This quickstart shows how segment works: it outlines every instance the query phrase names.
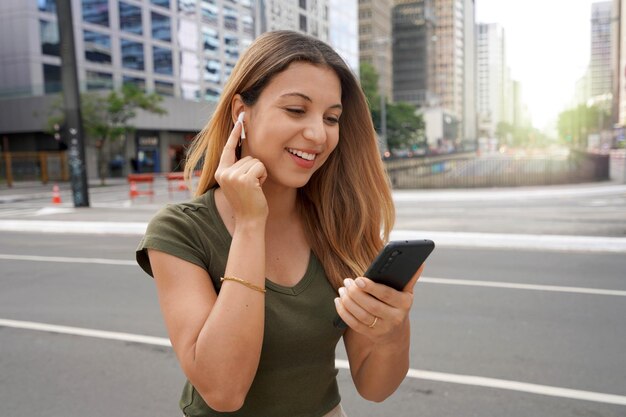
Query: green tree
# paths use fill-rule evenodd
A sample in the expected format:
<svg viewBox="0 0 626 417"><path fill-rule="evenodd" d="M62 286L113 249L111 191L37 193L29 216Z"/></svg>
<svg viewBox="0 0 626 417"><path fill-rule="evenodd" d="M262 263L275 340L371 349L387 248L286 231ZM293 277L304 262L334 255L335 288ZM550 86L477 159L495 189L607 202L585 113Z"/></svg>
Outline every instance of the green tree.
<svg viewBox="0 0 626 417"><path fill-rule="evenodd" d="M377 111L378 119L380 121L380 95L378 89L378 84L379 76L374 67L370 64L366 62L360 62L360 83L368 102L373 119L374 121L378 120L374 117L373 111Z"/></svg>
<svg viewBox="0 0 626 417"><path fill-rule="evenodd" d="M569 146L579 148L586 148L587 144L587 137L589 133L598 132L604 130L611 129L611 118L609 113L597 105L589 106L582 104L574 108L563 111L559 114L558 123L558 128L559 136L562 142Z"/></svg>
<svg viewBox="0 0 626 417"><path fill-rule="evenodd" d="M97 93L87 93L81 94L81 110L84 127L87 137L93 140L97 153L98 175L103 186L108 172L108 161L104 151L107 141L125 141L127 135L135 130L131 122L139 109L152 113L162 115L167 113L160 105L162 97L153 93L147 94L133 84L124 84L120 91L112 91L105 95ZM60 100L58 104L53 105L53 114L48 120L48 128L51 132L55 124L62 125L64 121L64 116L61 110Z"/></svg>
<svg viewBox="0 0 626 417"><path fill-rule="evenodd" d="M389 148L393 149L398 148L412 148L422 143L424 139L424 122L421 115L416 115L414 106L407 103L389 103L385 99L387 144ZM379 76L374 67L370 64L366 62L360 62L360 80L363 91L368 101L371 115L375 129L379 132L381 131L381 97L378 88L378 84Z"/></svg>
<svg viewBox="0 0 626 417"><path fill-rule="evenodd" d="M391 149L406 148L413 149L419 146L424 146L425 136L425 124L421 114L416 114L416 110L414 106L410 104L402 102L387 105L387 128L388 144Z"/></svg>

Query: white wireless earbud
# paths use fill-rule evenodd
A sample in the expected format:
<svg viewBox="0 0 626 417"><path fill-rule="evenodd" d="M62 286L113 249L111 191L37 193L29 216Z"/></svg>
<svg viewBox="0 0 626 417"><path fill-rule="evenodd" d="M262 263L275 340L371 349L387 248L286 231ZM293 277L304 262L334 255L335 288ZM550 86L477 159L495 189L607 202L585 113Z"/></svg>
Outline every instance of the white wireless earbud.
<svg viewBox="0 0 626 417"><path fill-rule="evenodd" d="M244 115L245 117L245 112L241 112L238 116L238 120L241 124L241 139L246 139L245 130L243 125Z"/></svg>

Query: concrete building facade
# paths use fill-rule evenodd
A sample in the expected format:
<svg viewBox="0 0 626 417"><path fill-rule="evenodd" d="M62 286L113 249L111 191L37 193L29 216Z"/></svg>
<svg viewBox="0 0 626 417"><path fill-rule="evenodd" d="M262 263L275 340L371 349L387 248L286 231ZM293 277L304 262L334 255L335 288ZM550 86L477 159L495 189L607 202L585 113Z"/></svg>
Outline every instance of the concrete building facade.
<svg viewBox="0 0 626 417"><path fill-rule="evenodd" d="M359 39L359 53L360 61L368 63L373 66L376 71L379 75L379 92L389 101L393 101L392 41L392 30L391 15L393 4L393 0L358 0L358 17L359 27L358 31Z"/></svg>
<svg viewBox="0 0 626 417"><path fill-rule="evenodd" d="M257 20L257 35L267 31L280 30L291 30L309 34L322 40L325 42L329 42L329 29L328 25L329 17L329 0L256 0L255 5Z"/></svg>
<svg viewBox="0 0 626 417"><path fill-rule="evenodd" d="M591 45L590 68L590 83L591 97L600 96L611 92L612 88L611 46L612 12L612 1L592 3L591 18Z"/></svg>
<svg viewBox="0 0 626 417"><path fill-rule="evenodd" d="M478 137L477 124L477 67L476 32L475 7L475 0L464 0L464 36L463 43L464 47L463 92L463 111L462 118L463 122L462 133L462 139L465 148L470 148L475 144Z"/></svg>
<svg viewBox="0 0 626 417"><path fill-rule="evenodd" d="M134 135L109 147L109 158L123 161L122 176L132 171L131 159L141 172L165 172L181 169L185 148L210 118L223 87L240 55L262 30L294 29L329 41L329 0L303 0L295 1L263 0L72 0L73 22L79 83L82 92L103 91L120 88L122 84L131 83L148 92L154 92L164 97L163 105L168 115L158 116L139 112L133 121L136 131ZM55 150L63 147L63 137L59 142L45 132L50 111L60 92L60 65L58 28L55 0L3 0L0 4L0 137L3 151L28 151ZM95 147L87 140L86 153L89 177L96 177Z"/></svg>
<svg viewBox="0 0 626 417"><path fill-rule="evenodd" d="M487 24L481 23L478 25L477 40L478 112L478 123L479 137L494 137L498 123L504 120L504 101L506 73L504 29L497 24Z"/></svg>
<svg viewBox="0 0 626 417"><path fill-rule="evenodd" d="M436 70L436 61L435 28L436 23L431 0L396 0L396 4L393 8L392 16L393 38L393 93L394 101L400 101L412 104L418 108L427 107L435 107L439 104L438 98L435 94Z"/></svg>
<svg viewBox="0 0 626 417"><path fill-rule="evenodd" d="M446 137L445 141L452 141L456 147L460 147L462 141L466 141L469 149L476 143L476 70L475 13L473 0L396 0L392 18L394 45L393 53L394 73L394 100L405 101L424 109L440 109L435 114L439 115L446 114L445 120L453 120L448 124L456 127L453 129L436 129L428 131L456 132L454 137ZM445 118L437 116L430 120L442 120Z"/></svg>

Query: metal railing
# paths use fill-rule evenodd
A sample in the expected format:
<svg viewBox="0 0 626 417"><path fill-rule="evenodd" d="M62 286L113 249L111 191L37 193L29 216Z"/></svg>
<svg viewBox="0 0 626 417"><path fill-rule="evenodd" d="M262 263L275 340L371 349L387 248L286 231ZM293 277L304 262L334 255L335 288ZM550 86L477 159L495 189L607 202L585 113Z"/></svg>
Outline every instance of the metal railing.
<svg viewBox="0 0 626 417"><path fill-rule="evenodd" d="M394 188L401 189L501 187L550 185L609 180L609 155L599 155L573 151L567 156L528 156L520 157L500 155L481 157L466 155L454 155L431 158L413 159L411 163L399 164L395 161L386 164L388 173Z"/></svg>
<svg viewBox="0 0 626 417"><path fill-rule="evenodd" d="M5 181L10 188L14 181L39 180L45 185L48 181L69 181L69 176L67 160L67 155L65 151L42 151L38 152L4 152L0 153L0 180Z"/></svg>

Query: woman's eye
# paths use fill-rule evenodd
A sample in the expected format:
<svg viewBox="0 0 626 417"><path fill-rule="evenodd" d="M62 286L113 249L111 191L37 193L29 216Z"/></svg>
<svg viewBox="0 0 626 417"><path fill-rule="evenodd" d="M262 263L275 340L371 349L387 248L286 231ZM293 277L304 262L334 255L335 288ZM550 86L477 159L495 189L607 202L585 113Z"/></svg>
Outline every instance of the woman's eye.
<svg viewBox="0 0 626 417"><path fill-rule="evenodd" d="M303 109L293 108L286 108L285 110L291 113L298 114L304 114L304 110Z"/></svg>
<svg viewBox="0 0 626 417"><path fill-rule="evenodd" d="M332 124L337 124L339 122L339 118L332 116L334 117L327 117L326 119L327 123Z"/></svg>

